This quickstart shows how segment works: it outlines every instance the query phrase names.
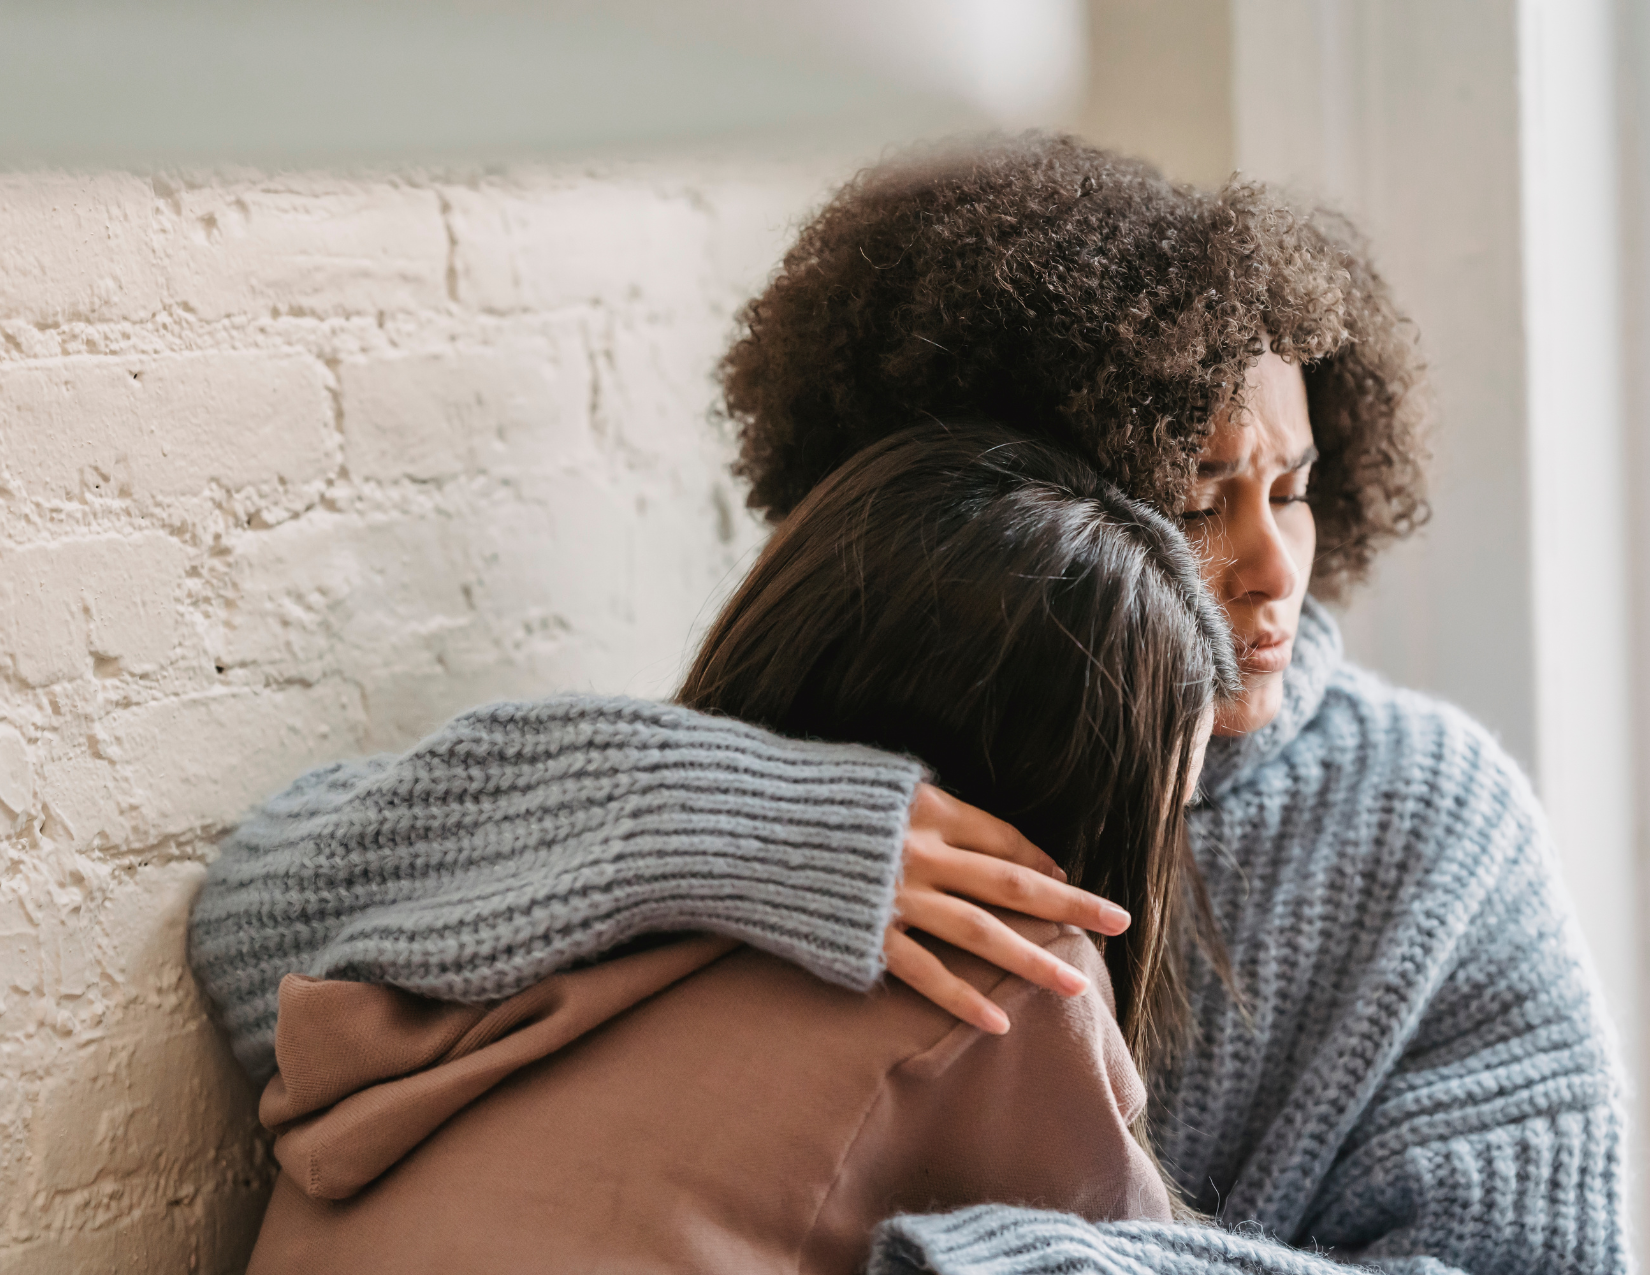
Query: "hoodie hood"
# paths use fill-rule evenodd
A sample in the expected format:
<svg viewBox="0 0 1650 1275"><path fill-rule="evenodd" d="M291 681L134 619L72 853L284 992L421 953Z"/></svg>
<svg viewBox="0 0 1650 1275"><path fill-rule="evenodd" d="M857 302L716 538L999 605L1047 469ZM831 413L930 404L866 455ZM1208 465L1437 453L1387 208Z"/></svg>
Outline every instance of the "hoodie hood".
<svg viewBox="0 0 1650 1275"><path fill-rule="evenodd" d="M436 1002L389 986L288 975L280 985L276 1051L278 1071L262 1095L259 1120L276 1134L275 1155L283 1168L311 1199L341 1200L353 1196L400 1161L451 1116L520 1069L555 1053L647 998L712 963L739 944L720 936L695 936L548 978L492 1008Z"/></svg>
<svg viewBox="0 0 1650 1275"><path fill-rule="evenodd" d="M1318 712L1332 676L1343 662L1342 640L1335 621L1324 606L1309 594L1304 602L1291 663L1284 673L1282 703L1277 716L1267 725L1247 735L1210 740L1199 788L1205 798L1216 798L1230 789L1244 776L1282 754Z"/></svg>

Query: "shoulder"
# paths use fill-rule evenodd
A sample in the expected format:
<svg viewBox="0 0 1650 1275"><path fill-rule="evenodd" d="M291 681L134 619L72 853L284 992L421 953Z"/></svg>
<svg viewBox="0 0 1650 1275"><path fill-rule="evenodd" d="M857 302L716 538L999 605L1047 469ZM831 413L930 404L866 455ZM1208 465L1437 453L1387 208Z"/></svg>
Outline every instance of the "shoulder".
<svg viewBox="0 0 1650 1275"><path fill-rule="evenodd" d="M1518 767L1487 728L1456 706L1426 693L1396 686L1375 673L1346 662L1330 677L1320 709L1302 731L1302 739L1316 738L1340 745L1379 746L1394 760L1434 755L1475 770L1522 778Z"/></svg>
<svg viewBox="0 0 1650 1275"><path fill-rule="evenodd" d="M1342 663L1329 677L1319 708L1290 744L1221 795L1194 824L1198 837L1229 848L1248 876L1274 874L1280 882L1333 881L1337 890L1372 891L1396 907L1418 890L1434 898L1476 896L1518 877L1545 896L1553 893L1556 871L1546 820L1526 775L1488 730L1458 708L1424 694L1393 686L1366 670ZM1219 875L1218 855L1207 866Z"/></svg>
<svg viewBox="0 0 1650 1275"><path fill-rule="evenodd" d="M1379 805L1405 817L1438 827L1501 826L1520 829L1525 835L1546 838L1545 820L1528 777L1489 730L1459 708L1427 694L1394 686L1375 674L1350 664L1341 666L1331 679L1319 710L1286 754L1298 780L1304 766L1322 770L1327 794Z"/></svg>

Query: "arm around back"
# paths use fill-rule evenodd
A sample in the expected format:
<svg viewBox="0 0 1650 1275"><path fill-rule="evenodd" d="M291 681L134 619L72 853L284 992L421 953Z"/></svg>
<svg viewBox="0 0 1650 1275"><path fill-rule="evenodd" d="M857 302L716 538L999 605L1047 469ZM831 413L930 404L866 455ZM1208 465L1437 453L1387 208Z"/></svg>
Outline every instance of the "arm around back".
<svg viewBox="0 0 1650 1275"><path fill-rule="evenodd" d="M620 698L562 696L494 705L465 713L406 754L333 764L310 773L253 812L225 842L191 918L191 963L220 1012L239 1060L260 1083L274 1071L273 1041L279 982L287 973L385 983L448 1001L484 1001L510 996L559 969L649 931L708 930L736 937L849 987L868 987L881 972L883 933L890 920L909 803L923 772L919 763L861 747L789 740L743 724L670 705Z"/></svg>

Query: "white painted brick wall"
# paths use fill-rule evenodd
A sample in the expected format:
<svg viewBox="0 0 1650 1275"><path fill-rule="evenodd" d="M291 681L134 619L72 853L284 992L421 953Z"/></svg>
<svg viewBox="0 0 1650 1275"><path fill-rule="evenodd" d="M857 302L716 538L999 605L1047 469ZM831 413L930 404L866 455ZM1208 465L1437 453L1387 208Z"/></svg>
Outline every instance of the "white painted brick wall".
<svg viewBox="0 0 1650 1275"><path fill-rule="evenodd" d="M728 443L710 422L711 372L738 305L778 257L792 221L823 187L818 169L523 171L458 182L411 176L178 179L27 173L0 177L0 1272L222 1272L243 1263L270 1179L270 1158L253 1131L255 1097L210 1024L184 962L184 919L217 839L245 808L313 764L347 754L405 746L473 702L573 688L663 694L680 673L692 630L760 537L726 471Z"/></svg>

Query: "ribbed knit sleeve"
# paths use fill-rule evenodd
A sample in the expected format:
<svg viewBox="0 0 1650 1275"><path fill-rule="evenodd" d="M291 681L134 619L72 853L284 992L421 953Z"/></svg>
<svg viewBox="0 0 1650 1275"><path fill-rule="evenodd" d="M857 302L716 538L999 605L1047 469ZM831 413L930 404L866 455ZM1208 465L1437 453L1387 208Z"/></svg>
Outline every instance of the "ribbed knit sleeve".
<svg viewBox="0 0 1650 1275"><path fill-rule="evenodd" d="M1199 1029L1176 1067L1159 1078L1155 1148L1195 1205L1217 1217L1216 1225L1085 1224L1079 1218L998 1207L889 1221L881 1232L873 1271L975 1275L1111 1273L1170 1275L1333 1275L1358 1262L1394 1275L1620 1275L1628 1270L1624 1088L1597 987L1538 806L1524 776L1482 729L1452 710L1345 668L1331 680L1312 725L1265 763L1240 773L1194 822L1213 906L1227 936L1242 1008L1202 961L1193 970Z"/></svg>
<svg viewBox="0 0 1650 1275"><path fill-rule="evenodd" d="M901 1216L881 1226L867 1275L1287 1275L1346 1275L1349 1267L1317 1253L1287 1247L1258 1234L1233 1233L1216 1227L1153 1223L1115 1223L1097 1227L1072 1215L986 1204L944 1215ZM1423 1264L1381 1268L1389 1275L1459 1275L1442 1263L1423 1258Z"/></svg>
<svg viewBox="0 0 1650 1275"><path fill-rule="evenodd" d="M445 1000L482 1001L509 996L561 968L648 932L703 930L732 935L846 986L865 989L880 975L882 936L891 915L909 803L923 772L917 762L860 747L788 740L742 724L669 705L625 699L565 696L535 702L498 704L466 713L407 754L340 763L312 772L252 813L223 845L191 918L191 962L230 1034L237 1057L258 1082L271 1075L278 983L286 973L381 982Z"/></svg>

